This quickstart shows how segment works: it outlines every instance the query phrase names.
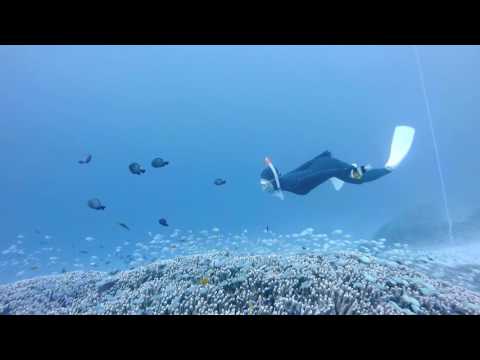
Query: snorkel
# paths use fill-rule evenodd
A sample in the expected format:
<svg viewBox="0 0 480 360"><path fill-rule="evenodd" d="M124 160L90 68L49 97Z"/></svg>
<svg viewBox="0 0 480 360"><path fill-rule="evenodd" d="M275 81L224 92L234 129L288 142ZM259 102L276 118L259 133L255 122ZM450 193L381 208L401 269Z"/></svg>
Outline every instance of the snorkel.
<svg viewBox="0 0 480 360"><path fill-rule="evenodd" d="M260 182L263 190L272 194L278 197L283 200L284 198L283 193L281 189L278 174L270 159L267 156L265 159L265 164L269 167L272 172L274 176L274 180L276 185L276 190L273 184L273 180L267 180L262 178Z"/></svg>

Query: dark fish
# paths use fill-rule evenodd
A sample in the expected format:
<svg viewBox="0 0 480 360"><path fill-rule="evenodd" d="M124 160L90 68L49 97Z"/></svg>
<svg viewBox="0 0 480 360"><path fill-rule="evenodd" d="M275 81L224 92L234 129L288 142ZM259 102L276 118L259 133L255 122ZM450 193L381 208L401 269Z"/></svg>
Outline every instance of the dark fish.
<svg viewBox="0 0 480 360"><path fill-rule="evenodd" d="M158 219L160 220L158 221L160 225L164 226L168 226L167 220L163 218L160 218L162 219Z"/></svg>
<svg viewBox="0 0 480 360"><path fill-rule="evenodd" d="M83 159L78 161L79 164L86 164L90 162L92 158L92 156L93 155L89 154Z"/></svg>
<svg viewBox="0 0 480 360"><path fill-rule="evenodd" d="M218 186L223 185L226 183L226 180L219 178L217 178L214 182L214 184Z"/></svg>
<svg viewBox="0 0 480 360"><path fill-rule="evenodd" d="M152 167L157 168L163 167L169 164L169 162L167 161L165 161L161 158L154 158L151 163Z"/></svg>
<svg viewBox="0 0 480 360"><path fill-rule="evenodd" d="M136 163L132 163L129 165L129 169L132 174L140 175L146 172L145 171L145 170L140 164Z"/></svg>
<svg viewBox="0 0 480 360"><path fill-rule="evenodd" d="M118 223L119 225L129 231L130 231L130 229L126 224L122 223Z"/></svg>
<svg viewBox="0 0 480 360"><path fill-rule="evenodd" d="M37 266L32 266L30 269L33 271L35 271L39 269L39 267Z"/></svg>
<svg viewBox="0 0 480 360"><path fill-rule="evenodd" d="M104 264L109 265L110 263L110 261L105 261Z"/></svg>
<svg viewBox="0 0 480 360"><path fill-rule="evenodd" d="M88 251L84 250L80 250L80 253L84 254L88 254Z"/></svg>
<svg viewBox="0 0 480 360"><path fill-rule="evenodd" d="M41 232L37 229L34 230L34 231L37 235L41 235Z"/></svg>
<svg viewBox="0 0 480 360"><path fill-rule="evenodd" d="M93 209L98 210L104 210L106 207L103 205L102 204L99 199L93 198L95 199L90 199L88 202L88 206Z"/></svg>
<svg viewBox="0 0 480 360"><path fill-rule="evenodd" d="M64 273L66 273L66 269L64 268L62 268L61 272Z"/></svg>

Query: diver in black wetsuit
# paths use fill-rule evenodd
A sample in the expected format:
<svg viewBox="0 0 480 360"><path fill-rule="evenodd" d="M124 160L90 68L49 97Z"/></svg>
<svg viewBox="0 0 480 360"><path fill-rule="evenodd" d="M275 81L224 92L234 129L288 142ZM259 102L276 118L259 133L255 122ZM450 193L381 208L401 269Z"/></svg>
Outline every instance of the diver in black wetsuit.
<svg viewBox="0 0 480 360"><path fill-rule="evenodd" d="M267 157L265 160L267 167L262 171L260 183L264 191L278 195L283 199L282 190L301 195L305 195L319 185L330 179L336 190L340 190L344 183L361 184L376 180L392 172L400 163L409 151L413 141L414 129L406 126L400 126L395 129L394 137L393 137L389 159L383 168L373 168L369 165L363 166L358 166L355 164L350 164L334 158L329 151L325 151L316 157L290 172L282 176Z"/></svg>
<svg viewBox="0 0 480 360"><path fill-rule="evenodd" d="M331 178L335 178L347 183L358 184L375 180L392 172L384 168L378 169L370 169L368 165L359 167L339 160L332 157L330 151L326 151L292 171L284 175L280 175L277 170L281 189L290 192L301 195L307 194L313 189ZM272 186L272 190L277 192L278 188L274 178L274 174L270 167L266 167L261 174L261 180L267 180Z"/></svg>

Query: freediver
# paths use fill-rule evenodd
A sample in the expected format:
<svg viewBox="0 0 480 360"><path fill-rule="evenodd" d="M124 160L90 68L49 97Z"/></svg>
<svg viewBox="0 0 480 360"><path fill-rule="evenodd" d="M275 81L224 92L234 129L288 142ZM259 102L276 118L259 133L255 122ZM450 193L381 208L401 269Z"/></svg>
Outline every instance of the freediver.
<svg viewBox="0 0 480 360"><path fill-rule="evenodd" d="M260 182L263 191L270 193L283 199L283 195L282 190L304 196L319 185L330 179L335 189L339 191L345 183L360 184L376 180L392 172L401 162L410 150L413 140L415 132L414 128L406 126L396 126L391 145L390 154L389 158L383 168L373 168L369 165L359 166L356 164L350 164L332 157L330 151L325 151L316 157L290 172L282 176L268 157L264 159L267 166L262 172Z"/></svg>

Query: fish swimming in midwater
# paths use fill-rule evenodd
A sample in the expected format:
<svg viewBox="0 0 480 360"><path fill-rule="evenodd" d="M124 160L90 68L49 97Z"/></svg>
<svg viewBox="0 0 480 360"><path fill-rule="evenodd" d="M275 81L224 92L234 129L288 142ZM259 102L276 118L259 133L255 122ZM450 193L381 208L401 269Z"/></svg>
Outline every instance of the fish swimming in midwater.
<svg viewBox="0 0 480 360"><path fill-rule="evenodd" d="M130 229L126 224L122 223L119 222L118 224L122 227L129 231L130 231Z"/></svg>
<svg viewBox="0 0 480 360"><path fill-rule="evenodd" d="M39 267L37 266L32 266L30 269L30 270L35 271L39 269Z"/></svg>
<svg viewBox="0 0 480 360"><path fill-rule="evenodd" d="M158 221L160 225L164 226L168 226L167 220L163 218L160 218L162 219L158 219L160 220Z"/></svg>
<svg viewBox="0 0 480 360"><path fill-rule="evenodd" d="M80 253L84 254L88 254L88 251L84 250L80 250Z"/></svg>
<svg viewBox="0 0 480 360"><path fill-rule="evenodd" d="M140 175L144 173L145 173L146 170L139 164L134 162L129 165L129 169L132 174Z"/></svg>
<svg viewBox="0 0 480 360"><path fill-rule="evenodd" d="M214 182L215 185L220 186L225 184L226 182L226 180L219 178L217 178Z"/></svg>
<svg viewBox="0 0 480 360"><path fill-rule="evenodd" d="M161 158L156 158L152 160L151 165L152 167L157 168L163 167L169 164L169 161L165 161Z"/></svg>
<svg viewBox="0 0 480 360"><path fill-rule="evenodd" d="M78 161L79 164L86 164L90 162L92 158L92 156L93 155L90 154L86 155L84 159Z"/></svg>
<svg viewBox="0 0 480 360"><path fill-rule="evenodd" d="M106 207L103 205L102 204L99 199L93 198L95 199L90 199L87 204L88 204L89 207L96 210L104 210Z"/></svg>

